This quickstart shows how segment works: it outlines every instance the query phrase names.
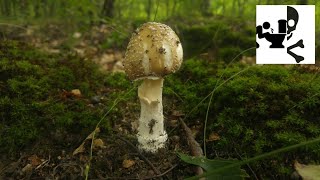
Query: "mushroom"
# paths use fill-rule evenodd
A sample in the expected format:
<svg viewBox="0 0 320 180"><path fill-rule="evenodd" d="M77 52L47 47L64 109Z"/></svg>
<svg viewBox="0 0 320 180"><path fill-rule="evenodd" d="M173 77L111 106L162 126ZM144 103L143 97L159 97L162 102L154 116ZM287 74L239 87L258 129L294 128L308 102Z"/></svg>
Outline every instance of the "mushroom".
<svg viewBox="0 0 320 180"><path fill-rule="evenodd" d="M183 59L183 50L179 38L169 26L159 23L153 22L149 22L144 24L133 33L129 43L125 54L125 58L123 63L125 71L131 80L143 80L142 84L138 88L138 95L141 105L141 109L137 137L140 149L147 152L156 152L159 148L163 148L167 139L167 134L164 128L164 121L162 101L162 92L164 76L173 73L179 69Z"/></svg>

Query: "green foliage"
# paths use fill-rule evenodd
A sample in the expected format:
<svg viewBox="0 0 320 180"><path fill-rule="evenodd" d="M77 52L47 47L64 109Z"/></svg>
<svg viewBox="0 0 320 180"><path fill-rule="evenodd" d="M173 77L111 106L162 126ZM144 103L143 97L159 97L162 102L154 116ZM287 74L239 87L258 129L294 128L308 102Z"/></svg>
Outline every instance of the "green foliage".
<svg viewBox="0 0 320 180"><path fill-rule="evenodd" d="M290 66L286 67L278 65L266 65L262 66L252 66L247 70L230 80L215 91L208 118L208 134L215 133L219 134L220 140L212 142L207 144L208 152L216 152L219 156L227 158L231 156L238 159L240 153L242 157L251 157L279 148L302 142L311 138L320 137L320 126L318 122L320 115L318 110L320 99L320 78L316 77L311 73L301 71L299 67ZM210 63L194 59L185 61L180 71L174 75L167 78L164 88L165 95L181 101L178 107L188 114L187 120L195 120L204 121L208 104L208 100L204 101L192 113L191 110L195 107L218 85L246 67L246 66L239 64L232 65L227 68L223 68L223 64ZM259 163L253 165L253 170L263 178L271 177L278 178L284 178L289 176L292 171L291 165L294 159L309 159L316 160L320 158L320 153L318 144L307 148L274 157L272 161ZM264 169L270 169L272 173L268 174ZM289 169L283 169L282 166L288 167ZM234 149L239 152L235 153Z"/></svg>
<svg viewBox="0 0 320 180"><path fill-rule="evenodd" d="M211 17L213 18L201 19L193 19L186 22L178 22L178 28L177 32L180 32L179 36L182 42L184 49L185 55L188 57L196 56L202 53L213 52L213 58L229 62L237 55L244 50L255 46L255 39L253 26L249 23L243 23L243 19L223 18L219 18ZM246 55L250 56L254 56L254 52L250 52Z"/></svg>
<svg viewBox="0 0 320 180"><path fill-rule="evenodd" d="M305 147L309 147L318 144L320 141L320 137L311 140L309 140L296 144L284 147L268 152L249 158L242 159L241 161L231 161L227 160L221 161L217 161L220 163L212 162L204 162L204 158L200 157L193 157L185 155L179 153L180 158L186 162L192 164L196 164L202 167L209 167L209 164L215 165L217 167L211 169L204 173L200 175L194 176L187 179L191 180L195 180L203 177L207 177L217 175L224 173L228 170L234 170L239 168L244 165L248 165L263 160L270 164L276 164L282 162L277 162L273 159L270 161L267 159L273 157L282 153L289 152L299 148ZM306 166L300 164L295 160L294 164L295 168L299 173L302 177L306 178L316 174L313 173L320 167L314 165ZM282 166L274 171L270 173L283 174L288 174L292 169L288 166ZM271 169L264 169L264 174L255 174L255 178L261 177L261 175L266 174ZM263 162L258 165L263 166ZM305 166L306 168L302 170L306 170L300 172ZM269 179L271 176L266 177ZM250 168L251 172L253 170ZM313 176L316 177L318 176Z"/></svg>
<svg viewBox="0 0 320 180"><path fill-rule="evenodd" d="M129 81L126 82L124 75L113 75L108 76L99 71L97 65L87 60L82 59L74 55L56 56L49 55L37 51L25 44L12 41L2 41L0 45L0 117L0 152L7 152L14 153L18 148L22 148L28 145L34 141L53 133L57 130L86 135L93 129L98 121L102 118L104 111L103 106L90 107L89 105L91 96L97 95L104 85L111 87L115 86L121 92L130 85ZM70 91L74 89L80 89L82 96L78 98L70 95ZM106 97L108 102L112 102L117 96L117 92L112 92L112 95ZM106 120L101 126L109 129L110 120ZM124 110L119 109L117 113L119 114Z"/></svg>
<svg viewBox="0 0 320 180"><path fill-rule="evenodd" d="M218 169L216 168L221 168L225 166L239 162L240 161L234 160L212 159L208 159L204 157L194 157L179 153L179 156L184 162L202 167L205 171L209 172ZM219 172L213 174L206 177L206 178L214 180L218 179L235 180L244 179L244 177L248 177L247 173L244 170L240 169L240 166L236 166L238 167L229 168Z"/></svg>
<svg viewBox="0 0 320 180"><path fill-rule="evenodd" d="M125 43L124 43L128 38L129 40L128 34L126 34L122 33L115 31L111 33L104 41L101 45L101 49L116 48L123 47Z"/></svg>

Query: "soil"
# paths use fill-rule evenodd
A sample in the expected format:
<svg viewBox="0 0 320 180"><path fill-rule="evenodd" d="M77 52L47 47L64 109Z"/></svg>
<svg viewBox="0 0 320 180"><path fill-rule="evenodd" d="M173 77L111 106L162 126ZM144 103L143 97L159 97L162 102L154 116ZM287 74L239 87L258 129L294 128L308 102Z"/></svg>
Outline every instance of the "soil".
<svg viewBox="0 0 320 180"><path fill-rule="evenodd" d="M167 120L167 130L169 137L167 147L154 154L142 152L137 148L137 141L135 137L135 129L137 125L134 123L137 116L129 113L131 117L125 117L133 120L121 120L112 127L112 132L101 129L96 135L92 148L92 157L90 152L92 139L86 139L78 134L73 134L69 132L62 132L58 130L53 134L49 134L41 140L30 145L25 149L21 149L19 154L4 155L0 156L0 179L44 179L48 180L53 179L85 179L87 172L89 179L181 179L195 175L194 167L180 161L177 152L189 153L188 141L185 137L185 133L180 127L177 119L181 118L182 114L173 110ZM100 49L94 48L95 42L108 33L107 27L103 26L101 27L92 27L93 31L83 35L84 38L71 50L81 56L89 58L101 65L102 70L109 71L122 71L121 59L123 58L124 50L118 49L109 49L104 51ZM43 39L38 26L29 26L26 31L19 29L14 30L10 27L2 30L7 35L6 38L27 42L49 53L61 53L59 47L64 41L63 36L54 34L56 28L50 27L48 32L49 36Z"/></svg>
<svg viewBox="0 0 320 180"><path fill-rule="evenodd" d="M183 131L179 126L175 126L178 128L170 127L166 128L170 133L166 149L160 149L157 153L153 154L140 151L137 147L137 141L134 134L122 134L116 131L109 133L103 130L96 134L92 152L92 158L90 163L90 157L91 139L84 140L82 145L82 141L78 141L80 137L75 134L68 134L62 133L63 138L67 144L63 147L60 142L53 141L53 138L44 140L35 143L32 147L25 150L14 160L9 160L5 157L1 157L1 164L0 179L85 179L86 169L90 164L89 179L181 179L195 175L194 171L194 167L181 162L176 152L189 153L188 143ZM127 122L122 121L122 124L115 125L122 128L122 132L128 126ZM79 152L76 152L77 144L81 147ZM131 130L127 129L127 132Z"/></svg>

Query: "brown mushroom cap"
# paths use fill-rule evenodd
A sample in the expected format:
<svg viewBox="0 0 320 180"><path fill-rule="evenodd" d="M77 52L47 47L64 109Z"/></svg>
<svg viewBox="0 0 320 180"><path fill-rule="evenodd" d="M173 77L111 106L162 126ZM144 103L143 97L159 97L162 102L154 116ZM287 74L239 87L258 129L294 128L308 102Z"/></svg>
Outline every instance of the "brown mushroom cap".
<svg viewBox="0 0 320 180"><path fill-rule="evenodd" d="M180 41L178 37L172 29L168 26L160 23L153 22L149 22L144 24L133 33L127 48L124 61L123 63L125 71L131 80L135 80L144 78L148 78L155 79L163 77L168 74L172 73L179 69L183 59L183 52L182 47Z"/></svg>

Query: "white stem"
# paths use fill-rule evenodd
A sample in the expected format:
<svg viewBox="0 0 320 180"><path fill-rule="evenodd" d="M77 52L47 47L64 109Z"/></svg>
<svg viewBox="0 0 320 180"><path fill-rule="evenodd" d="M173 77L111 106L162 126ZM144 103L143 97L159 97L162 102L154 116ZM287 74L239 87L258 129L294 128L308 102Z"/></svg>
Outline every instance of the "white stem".
<svg viewBox="0 0 320 180"><path fill-rule="evenodd" d="M156 152L159 148L163 148L167 139L167 135L164 129L164 123L163 112L162 99L163 77L158 79L145 79L138 89L138 96L140 100L141 106L141 115L140 113L138 132L137 136L139 144L140 149L149 152Z"/></svg>

